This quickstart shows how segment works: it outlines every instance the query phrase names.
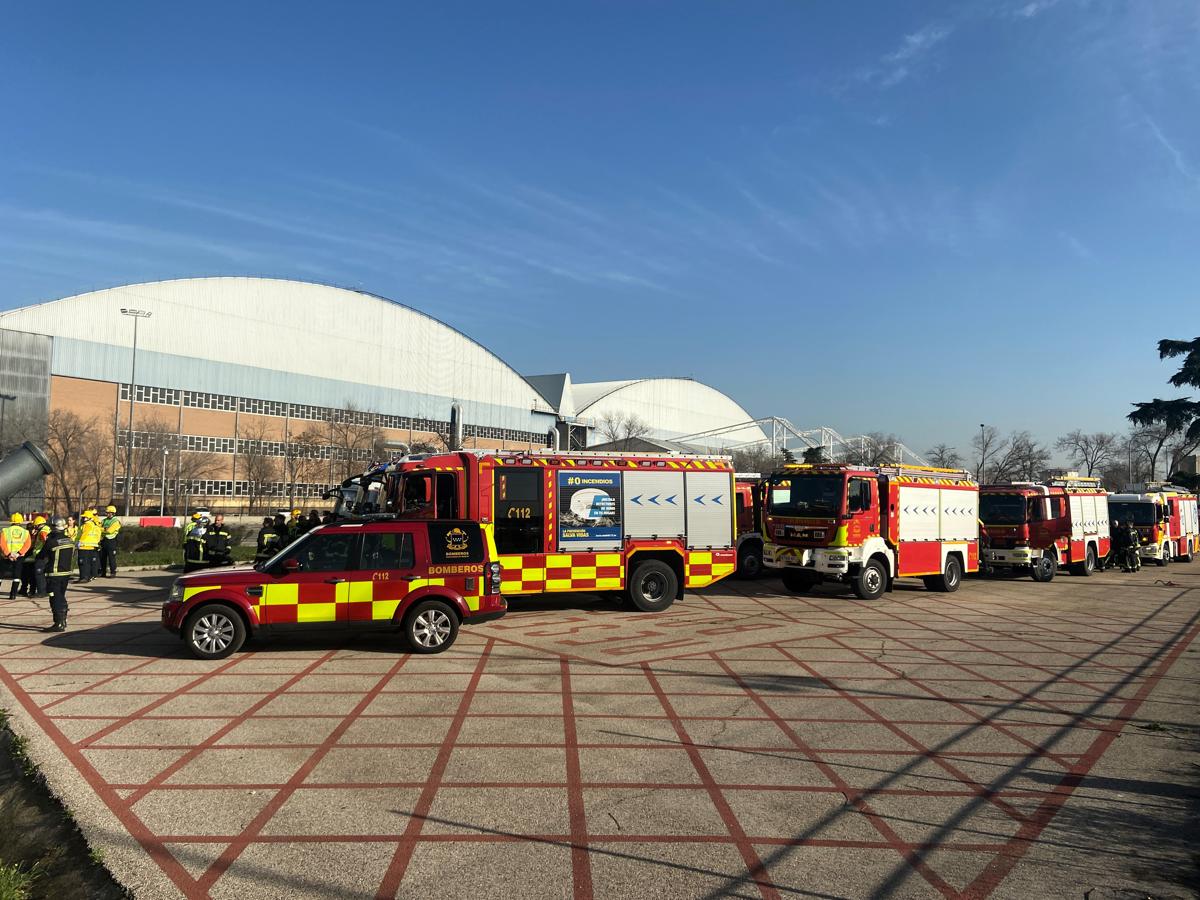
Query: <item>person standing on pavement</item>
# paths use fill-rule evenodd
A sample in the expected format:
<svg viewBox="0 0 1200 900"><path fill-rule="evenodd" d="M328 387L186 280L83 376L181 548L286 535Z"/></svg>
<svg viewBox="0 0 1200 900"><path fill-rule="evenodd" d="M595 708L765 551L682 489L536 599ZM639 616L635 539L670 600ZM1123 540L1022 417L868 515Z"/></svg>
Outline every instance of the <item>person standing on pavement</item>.
<svg viewBox="0 0 1200 900"><path fill-rule="evenodd" d="M106 516L101 522L102 535L99 558L99 578L116 577L117 540L121 527L120 519L116 516L117 510L114 505L108 505L105 510Z"/></svg>
<svg viewBox="0 0 1200 900"><path fill-rule="evenodd" d="M46 585L44 568L38 560L40 552L51 533L51 527L47 524L45 516L39 514L34 518L31 536L32 543L30 552L25 561L21 590L22 596L41 597L46 595Z"/></svg>
<svg viewBox="0 0 1200 900"><path fill-rule="evenodd" d="M62 632L66 630L68 609L67 592L71 575L74 571L76 548L74 543L66 534L67 522L59 517L53 519L50 535L39 552L39 563L45 572L49 593L53 624L42 630L48 632Z"/></svg>
<svg viewBox="0 0 1200 900"><path fill-rule="evenodd" d="M256 563L261 563L275 554L280 548L279 535L275 527L274 520L270 517L264 517L262 524L257 536L257 542L255 558Z"/></svg>
<svg viewBox="0 0 1200 900"><path fill-rule="evenodd" d="M3 574L7 574L12 580L9 599L15 599L21 577L22 561L31 549L32 539L24 524L24 517L19 513L13 513L10 518L10 524L0 531L0 563L4 568Z"/></svg>
<svg viewBox="0 0 1200 900"><path fill-rule="evenodd" d="M193 515L193 521L185 531L184 546L184 569L185 573L205 568L208 564L205 548L205 537L207 529L207 522L198 513Z"/></svg>
<svg viewBox="0 0 1200 900"><path fill-rule="evenodd" d="M227 565L232 563L232 536L224 522L224 514L218 513L204 535L204 552L209 566Z"/></svg>
<svg viewBox="0 0 1200 900"><path fill-rule="evenodd" d="M291 515L287 525L289 536L289 542L301 536L306 530L306 521L303 517L302 511L298 508L292 510Z"/></svg>
<svg viewBox="0 0 1200 900"><path fill-rule="evenodd" d="M78 547L80 583L88 583L96 578L98 573L100 544L102 539L103 531L96 510L88 507L82 514L82 521L79 528Z"/></svg>
<svg viewBox="0 0 1200 900"><path fill-rule="evenodd" d="M77 524L76 519L73 515L68 515L66 519L66 528L64 533L72 542L77 543L78 540L79 528Z"/></svg>

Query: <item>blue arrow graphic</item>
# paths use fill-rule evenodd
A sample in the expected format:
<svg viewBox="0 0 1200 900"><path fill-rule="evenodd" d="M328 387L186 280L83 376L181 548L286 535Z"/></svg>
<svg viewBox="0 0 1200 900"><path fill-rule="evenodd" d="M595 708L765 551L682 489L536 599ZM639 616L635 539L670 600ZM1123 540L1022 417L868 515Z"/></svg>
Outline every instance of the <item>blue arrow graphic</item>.
<svg viewBox="0 0 1200 900"><path fill-rule="evenodd" d="M695 499L695 500L698 504L703 505L703 496L705 495L698 495Z"/></svg>
<svg viewBox="0 0 1200 900"><path fill-rule="evenodd" d="M715 504L722 505L723 496L717 496L712 499L712 502Z"/></svg>
<svg viewBox="0 0 1200 900"><path fill-rule="evenodd" d="M637 505L642 505L640 501L641 494L631 498L630 502Z"/></svg>
<svg viewBox="0 0 1200 900"><path fill-rule="evenodd" d="M671 497L665 498L664 502L672 505L676 505L675 500L677 495L672 495Z"/></svg>
<svg viewBox="0 0 1200 900"><path fill-rule="evenodd" d="M654 505L658 505L658 495L653 495L655 496L648 498L648 502Z"/></svg>

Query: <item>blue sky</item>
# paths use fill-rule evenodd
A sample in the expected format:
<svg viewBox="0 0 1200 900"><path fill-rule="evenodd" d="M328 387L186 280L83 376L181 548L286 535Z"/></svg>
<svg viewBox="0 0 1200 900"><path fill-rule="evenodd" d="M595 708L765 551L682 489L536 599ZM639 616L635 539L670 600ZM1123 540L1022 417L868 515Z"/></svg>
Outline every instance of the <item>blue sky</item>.
<svg viewBox="0 0 1200 900"><path fill-rule="evenodd" d="M1129 402L1172 394L1154 341L1200 334L1200 5L1182 0L1002 0L944 3L643 3L233 4L20 4L10 7L0 45L0 308L131 282L207 274L268 274L360 287L415 306L468 332L526 373L570 370L578 381L653 375L690 375L726 390L756 415L783 415L798 425L895 432L917 450L941 440L965 448L980 421L1052 438L1072 428L1121 430Z"/></svg>

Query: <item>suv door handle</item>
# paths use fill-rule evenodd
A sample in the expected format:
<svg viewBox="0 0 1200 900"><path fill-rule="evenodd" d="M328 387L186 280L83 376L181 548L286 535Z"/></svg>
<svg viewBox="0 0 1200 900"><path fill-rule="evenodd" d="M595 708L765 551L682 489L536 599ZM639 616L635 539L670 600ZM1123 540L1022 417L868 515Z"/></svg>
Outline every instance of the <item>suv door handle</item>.
<svg viewBox="0 0 1200 900"><path fill-rule="evenodd" d="M263 588L260 586L253 586L247 588L246 593L248 596L257 597L261 597L263 593Z"/></svg>
<svg viewBox="0 0 1200 900"><path fill-rule="evenodd" d="M412 581L418 580L421 576L413 575L404 575L400 576L400 580L403 580L411 582Z"/></svg>
<svg viewBox="0 0 1200 900"><path fill-rule="evenodd" d="M336 584L345 583L347 579L341 578L328 578L330 579L325 579L325 583Z"/></svg>

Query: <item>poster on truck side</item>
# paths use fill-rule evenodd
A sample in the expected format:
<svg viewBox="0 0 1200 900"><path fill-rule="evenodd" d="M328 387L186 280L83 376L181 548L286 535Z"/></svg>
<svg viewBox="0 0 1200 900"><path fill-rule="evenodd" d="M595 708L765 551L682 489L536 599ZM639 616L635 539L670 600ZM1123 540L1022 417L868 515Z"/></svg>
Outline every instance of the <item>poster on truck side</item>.
<svg viewBox="0 0 1200 900"><path fill-rule="evenodd" d="M557 500L559 548L564 550L611 549L619 547L622 541L621 502L621 472L596 472L563 470L558 473L558 496Z"/></svg>

